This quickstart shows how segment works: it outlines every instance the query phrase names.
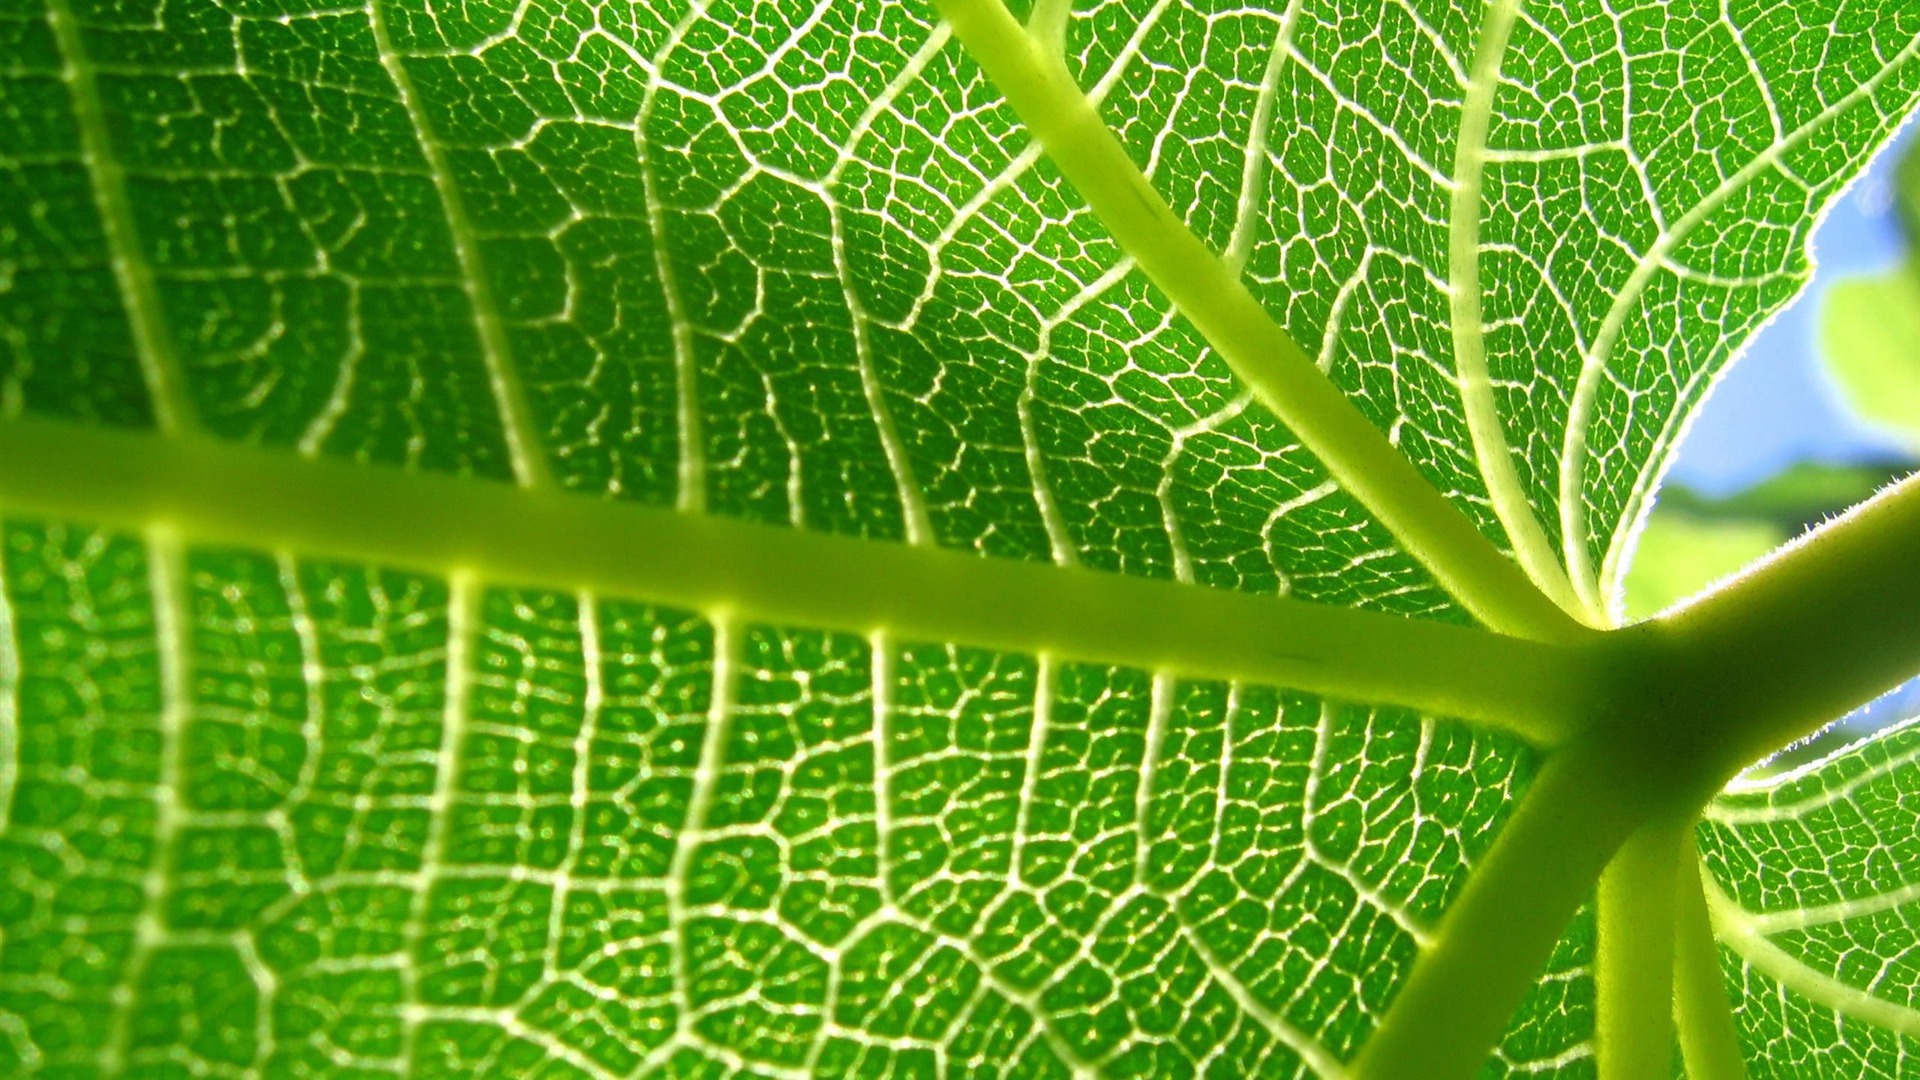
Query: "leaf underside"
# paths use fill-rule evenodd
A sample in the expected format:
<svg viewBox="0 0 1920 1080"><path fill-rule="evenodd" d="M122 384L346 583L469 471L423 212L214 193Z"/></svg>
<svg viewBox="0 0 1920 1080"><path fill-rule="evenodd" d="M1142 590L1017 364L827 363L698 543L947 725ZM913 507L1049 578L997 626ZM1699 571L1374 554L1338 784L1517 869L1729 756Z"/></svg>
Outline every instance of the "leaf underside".
<svg viewBox="0 0 1920 1080"><path fill-rule="evenodd" d="M624 598L193 541L10 518L0 533L0 1073L35 1075L1330 1075L1357 1053L1537 766L1520 739L1391 706L933 641L773 625ZM840 534L974 551L1461 623L1467 611L1260 405L1140 275L922 3L294 5L255 0L149 6L18 0L0 9L0 408L259 445L379 466L464 474ZM1393 442L1498 545L1543 548L1592 612L1612 612L1629 538L1680 427L1739 342L1804 283L1807 229L1920 97L1920 7L1863 3L1490 7L1512 27L1486 64L1480 11L1436 3L1224 7L1129 0L1071 14L1067 63L1156 188ZM1917 1025L1912 728L1717 803L1700 832L1744 1046L1754 1075L1901 1075ZM1592 1074L1594 928L1583 914L1501 1046L1493 1070Z"/></svg>

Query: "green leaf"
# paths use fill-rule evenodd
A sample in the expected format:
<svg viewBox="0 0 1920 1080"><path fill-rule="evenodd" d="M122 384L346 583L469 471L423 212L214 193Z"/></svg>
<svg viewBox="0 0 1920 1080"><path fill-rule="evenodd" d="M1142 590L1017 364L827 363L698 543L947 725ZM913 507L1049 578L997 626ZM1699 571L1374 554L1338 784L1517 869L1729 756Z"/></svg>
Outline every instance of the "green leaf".
<svg viewBox="0 0 1920 1080"><path fill-rule="evenodd" d="M28 0L0 9L0 1067L27 1075L1323 1075L1430 1036L1477 1055L1505 1022L1495 1072L1594 1072L1599 919L1571 912L1645 806L1607 801L1582 727L1613 700L1593 661L1636 524L1687 416L1740 341L1803 284L1809 223L1920 99L1920 11L1852 5L1337 5L1036 4L1014 68L1057 46L1036 100L1120 149L1112 183L1152 220L1127 230L974 49L920 2L307 6L256 0L142 6ZM1444 964L1482 955L1459 919L1541 947L1453 985ZM1434 1029L1404 1011L1434 988L1473 1016ZM1748 1053L1768 1062L1778 1040L1742 1006Z"/></svg>
<svg viewBox="0 0 1920 1080"><path fill-rule="evenodd" d="M1910 1069L1920 1022L1920 987L1913 968L1915 888L1910 849L1919 835L1911 791L1914 757L1920 750L1920 729L1908 722L1793 771L1733 789L1710 809L1700 834L1702 855L1718 885L1708 896L1742 1036L1750 1043L1769 1042L1764 1075L1898 1076Z"/></svg>
<svg viewBox="0 0 1920 1080"><path fill-rule="evenodd" d="M597 1074L743 1058L761 1069L920 1073L943 1054L984 1067L1159 1071L1208 1054L1282 1074L1351 1054L1533 768L1523 746L1394 710L1330 704L1307 695L947 645L722 623L639 603L444 582L420 575L222 550L148 556L125 536L14 525L5 540L11 635L19 650L17 774L11 776L8 1009L32 1036L18 1065L153 1069L174 1056L276 1074L325 1066L330 1046L409 1072L494 1071L512 1062Z"/></svg>

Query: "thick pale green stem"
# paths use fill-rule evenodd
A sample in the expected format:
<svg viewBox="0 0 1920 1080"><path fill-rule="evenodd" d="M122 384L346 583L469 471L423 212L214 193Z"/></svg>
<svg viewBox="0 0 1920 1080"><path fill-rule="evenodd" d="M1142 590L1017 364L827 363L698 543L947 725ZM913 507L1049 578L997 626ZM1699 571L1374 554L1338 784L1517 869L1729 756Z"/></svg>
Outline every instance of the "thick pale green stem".
<svg viewBox="0 0 1920 1080"><path fill-rule="evenodd" d="M1449 319L1462 407L1489 497L1520 562L1534 582L1564 609L1598 622L1601 605L1592 600L1597 591L1587 581L1585 592L1578 591L1547 537L1517 472L1489 372L1482 292L1480 221L1489 129L1504 56L1522 0L1495 0L1485 5L1456 141L1449 227ZM1568 544L1569 561L1581 549L1578 544Z"/></svg>
<svg viewBox="0 0 1920 1080"><path fill-rule="evenodd" d="M1681 874L1675 948L1674 1005L1683 1058L1690 1080L1746 1080L1746 1071L1726 990L1718 946L1711 923L1701 877L1709 871L1689 852Z"/></svg>
<svg viewBox="0 0 1920 1080"><path fill-rule="evenodd" d="M1674 1036L1672 1000L1675 919L1678 908L1681 871L1692 872L1691 848L1682 861L1683 842L1690 837L1691 815L1659 817L1638 829L1621 848L1602 875L1598 895L1599 946L1595 969L1598 994L1597 1059L1601 1080L1643 1080L1671 1076Z"/></svg>
<svg viewBox="0 0 1920 1080"><path fill-rule="evenodd" d="M0 502L8 511L130 527L169 523L187 540L289 550L448 573L463 569L489 580L635 596L710 612L730 610L752 619L1034 652L1210 678L1262 681L1363 701L1394 703L1503 726L1545 746L1561 741L1582 716L1588 661L1581 651L1426 621L1088 570L763 526L559 492L306 458L196 438L171 439L32 420L0 420Z"/></svg>
<svg viewBox="0 0 1920 1080"><path fill-rule="evenodd" d="M1408 461L1321 371L1249 293L1236 273L1192 234L1136 167L1055 53L1045 52L998 0L936 0L943 16L1061 171L1098 215L1109 232L1267 407L1283 420L1322 461L1339 484L1361 502L1478 617L1498 631L1545 640L1569 641L1583 637L1583 628L1546 596Z"/></svg>
<svg viewBox="0 0 1920 1080"><path fill-rule="evenodd" d="M1920 671L1920 478L1910 478L1789 546L1735 582L1662 619L1628 632L1629 647L1643 649L1648 702L1663 723L1693 727L1678 750L1697 756L1703 784L1715 787L1745 766L1788 745Z"/></svg>
<svg viewBox="0 0 1920 1080"><path fill-rule="evenodd" d="M1514 1011L1546 963L1557 940L1620 845L1645 820L1649 809L1618 756L1602 743L1581 742L1552 757L1468 882L1352 1069L1354 1080L1464 1080L1478 1075Z"/></svg>

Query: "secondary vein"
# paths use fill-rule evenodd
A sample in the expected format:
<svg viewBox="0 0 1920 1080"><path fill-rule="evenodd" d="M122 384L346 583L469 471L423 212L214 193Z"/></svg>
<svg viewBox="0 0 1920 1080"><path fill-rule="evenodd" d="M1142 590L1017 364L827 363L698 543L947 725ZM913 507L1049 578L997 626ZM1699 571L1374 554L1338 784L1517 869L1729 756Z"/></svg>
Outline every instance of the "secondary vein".
<svg viewBox="0 0 1920 1080"><path fill-rule="evenodd" d="M1817 1004L1845 1016L1911 1037L1920 1037L1920 1010L1878 997L1811 966L1773 942L1752 925L1750 916L1714 883L1706 883L1706 899L1716 937L1754 969Z"/></svg>
<svg viewBox="0 0 1920 1080"><path fill-rule="evenodd" d="M1237 272L1243 270L1251 254L1271 166L1268 154L1278 89L1299 17L1302 0L1291 0L1282 14L1266 63L1248 132L1248 147L1243 159L1242 177L1234 224L1224 261Z"/></svg>
<svg viewBox="0 0 1920 1080"><path fill-rule="evenodd" d="M165 432L183 431L194 423L194 413L183 386L183 376L165 320L149 262L141 252L122 166L114 155L92 63L87 54L83 33L69 0L47 0L47 22L61 55L61 74L72 102L81 155L108 249L110 262L148 393L156 427Z"/></svg>
<svg viewBox="0 0 1920 1080"><path fill-rule="evenodd" d="M526 487L542 486L550 481L543 443L536 428L512 354L511 345L486 273L464 200L454 180L444 150L430 126L409 74L391 41L381 5L389 0L368 0L369 21L378 56L413 127L449 230L463 290L471 309L476 334L515 480Z"/></svg>
<svg viewBox="0 0 1920 1080"><path fill-rule="evenodd" d="M112 989L107 1035L98 1050L100 1070L107 1075L123 1075L135 1048L136 1009L145 1004L143 990L155 954L166 946L170 928L165 910L169 891L168 872L174 863L187 805L185 741L190 708L189 688L193 685L189 585L185 554L172 530L152 527L145 531L153 622L162 705L157 716L158 755L157 774L152 796L152 854L139 884L140 902L120 980Z"/></svg>
<svg viewBox="0 0 1920 1080"><path fill-rule="evenodd" d="M1576 593L1538 519L1517 473L1494 396L1487 362L1481 287L1480 234L1485 159L1492 110L1506 49L1522 0L1499 0L1489 5L1474 56L1456 144L1449 222L1449 288L1450 320L1459 392L1478 464L1496 514L1507 533L1519 561L1536 584L1563 609L1590 618L1599 607L1597 598Z"/></svg>

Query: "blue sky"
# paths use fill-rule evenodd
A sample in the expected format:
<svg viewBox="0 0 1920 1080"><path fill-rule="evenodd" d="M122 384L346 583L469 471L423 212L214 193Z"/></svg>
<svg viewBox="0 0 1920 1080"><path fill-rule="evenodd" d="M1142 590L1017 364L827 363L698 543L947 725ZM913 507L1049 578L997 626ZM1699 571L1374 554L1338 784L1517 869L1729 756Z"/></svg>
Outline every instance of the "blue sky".
<svg viewBox="0 0 1920 1080"><path fill-rule="evenodd" d="M1898 445L1852 419L1821 371L1815 331L1820 297L1831 282L1851 274L1880 271L1899 263L1908 244L1894 210L1889 179L1899 156L1920 129L1910 123L1893 145L1843 197L1816 231L1814 243L1817 270L1809 289L1756 336L1715 387L1682 442L1668 478L1710 495L1728 494L1757 482L1801 459L1836 463L1896 460L1905 455Z"/></svg>

